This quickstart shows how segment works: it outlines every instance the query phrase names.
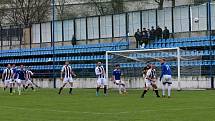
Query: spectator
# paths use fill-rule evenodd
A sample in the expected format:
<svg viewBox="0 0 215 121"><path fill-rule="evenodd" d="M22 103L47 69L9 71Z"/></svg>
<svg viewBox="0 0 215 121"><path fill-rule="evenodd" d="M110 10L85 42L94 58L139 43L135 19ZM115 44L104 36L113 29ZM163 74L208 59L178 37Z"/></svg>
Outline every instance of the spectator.
<svg viewBox="0 0 215 121"><path fill-rule="evenodd" d="M75 35L73 35L72 40L72 44L74 47L77 43L76 44L77 39L76 39Z"/></svg>
<svg viewBox="0 0 215 121"><path fill-rule="evenodd" d="M149 39L154 41L155 39L155 30L153 26L152 26L150 31L149 34L150 32L149 36L150 34Z"/></svg>
<svg viewBox="0 0 215 121"><path fill-rule="evenodd" d="M169 39L170 34L168 28L166 26L163 32L163 39L166 39L164 40Z"/></svg>
<svg viewBox="0 0 215 121"><path fill-rule="evenodd" d="M142 35L139 29L137 29L137 33L136 31L134 36L136 40L136 48L138 48L142 39Z"/></svg>
<svg viewBox="0 0 215 121"><path fill-rule="evenodd" d="M162 30L158 25L155 31L156 39L157 40L158 40L162 38Z"/></svg>
<svg viewBox="0 0 215 121"><path fill-rule="evenodd" d="M148 38L149 40L148 36L148 32L145 27L144 29L143 27L142 36L141 48L144 48L145 45L148 44Z"/></svg>

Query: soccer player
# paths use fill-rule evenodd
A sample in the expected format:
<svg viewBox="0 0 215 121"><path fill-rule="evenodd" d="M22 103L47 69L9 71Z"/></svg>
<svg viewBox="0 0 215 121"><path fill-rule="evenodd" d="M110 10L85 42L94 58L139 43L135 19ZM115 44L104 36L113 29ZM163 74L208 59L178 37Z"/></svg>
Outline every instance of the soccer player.
<svg viewBox="0 0 215 121"><path fill-rule="evenodd" d="M68 83L69 83L71 87L70 88L69 94L72 94L73 84L73 80L72 76L76 76L76 74L72 71L72 67L70 66L68 61L66 61L64 66L62 67L61 74L61 79L63 82L62 88L61 86L58 94L60 94L63 89L66 85ZM64 73L64 77L63 79L63 75Z"/></svg>
<svg viewBox="0 0 215 121"><path fill-rule="evenodd" d="M14 65L13 63L12 68L14 75L14 79L12 80L13 82L13 87L17 86L16 85L17 77L17 68L15 64ZM14 91L15 93L15 90Z"/></svg>
<svg viewBox="0 0 215 121"><path fill-rule="evenodd" d="M120 65L118 63L117 65L116 63L115 68L113 71L112 76L112 80L114 83L115 84L119 86L119 94L122 94L122 90L124 94L126 94L126 90L124 81L121 80L121 77L122 73L120 69Z"/></svg>
<svg viewBox="0 0 215 121"><path fill-rule="evenodd" d="M106 80L105 75L106 74L104 68L105 67L103 67L101 62L98 62L96 68L95 69L95 73L98 79L97 78L97 83L96 96L99 96L99 88L100 90L101 86L104 86L104 95L107 96L107 85L108 85Z"/></svg>
<svg viewBox="0 0 215 121"><path fill-rule="evenodd" d="M168 86L168 98L170 98L171 94L171 86L172 82L171 81L171 77L172 73L169 65L167 64L165 59L161 59L160 61L161 65L161 70L162 70L160 78L160 82L161 80L163 85L162 88L162 97L165 97L165 90L167 84Z"/></svg>
<svg viewBox="0 0 215 121"><path fill-rule="evenodd" d="M22 86L24 90L25 88L26 76L26 72L24 68L24 65L21 64L20 67L21 68L17 70L17 79L16 84L17 82L18 92L20 96L21 94Z"/></svg>
<svg viewBox="0 0 215 121"><path fill-rule="evenodd" d="M11 64L8 64L6 69L3 71L2 78L4 82L4 91L8 86L10 89L10 94L12 94L13 83L12 79L13 81L14 76L13 69L12 71Z"/></svg>
<svg viewBox="0 0 215 121"><path fill-rule="evenodd" d="M146 68L144 68L145 74L144 73L145 80L145 84L144 91L141 96L141 98L144 98L145 95L150 88L151 85L153 89L153 90L158 98L159 96L160 98L158 91L158 89L156 83L157 78L156 80L156 74L155 65L151 64L149 66L148 64Z"/></svg>
<svg viewBox="0 0 215 121"><path fill-rule="evenodd" d="M25 89L28 89L26 88L31 87L31 88L34 92L34 89L32 81L31 82L32 78L31 77L33 76L33 72L29 70L27 70L25 71L26 79L25 77L26 81L26 85Z"/></svg>

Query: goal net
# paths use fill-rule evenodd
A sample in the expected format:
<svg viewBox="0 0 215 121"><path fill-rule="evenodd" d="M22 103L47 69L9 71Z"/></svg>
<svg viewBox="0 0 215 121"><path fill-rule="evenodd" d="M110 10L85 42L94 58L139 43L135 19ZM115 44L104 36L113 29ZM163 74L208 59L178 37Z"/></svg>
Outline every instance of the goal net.
<svg viewBox="0 0 215 121"><path fill-rule="evenodd" d="M173 88L180 90L183 88L201 88L201 84L202 85L200 81L206 81L206 80L202 75L201 65L202 61L202 55L188 50L183 50L179 48L164 48L160 49L156 49L134 50L112 51L107 51L106 54L106 65L107 79L110 79L112 75L112 71L114 70L114 65L119 64L123 73L123 80L125 81L129 88L142 88L144 85L143 74L142 72L144 67L148 64L154 64L156 67L156 74L158 78L158 85L161 85L159 81L159 79L161 72L161 68L160 59L164 58L170 66L171 68L172 74Z"/></svg>

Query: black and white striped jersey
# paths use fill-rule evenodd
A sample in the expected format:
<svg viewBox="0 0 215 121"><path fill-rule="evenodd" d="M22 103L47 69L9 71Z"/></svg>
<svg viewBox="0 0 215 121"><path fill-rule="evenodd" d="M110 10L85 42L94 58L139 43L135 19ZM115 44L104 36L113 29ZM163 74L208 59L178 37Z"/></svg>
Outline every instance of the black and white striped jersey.
<svg viewBox="0 0 215 121"><path fill-rule="evenodd" d="M95 69L95 73L98 78L105 78L105 71L103 66L97 66Z"/></svg>
<svg viewBox="0 0 215 121"><path fill-rule="evenodd" d="M3 72L4 76L4 80L9 80L13 79L13 73L14 75L13 70L13 69L6 68Z"/></svg>
<svg viewBox="0 0 215 121"><path fill-rule="evenodd" d="M29 80L30 80L32 75L33 75L33 72L29 70L26 70L26 74L25 72L26 75L26 79Z"/></svg>
<svg viewBox="0 0 215 121"><path fill-rule="evenodd" d="M71 66L67 65L64 65L61 70L61 72L65 73L64 74L64 78L71 78L72 76L72 70Z"/></svg>

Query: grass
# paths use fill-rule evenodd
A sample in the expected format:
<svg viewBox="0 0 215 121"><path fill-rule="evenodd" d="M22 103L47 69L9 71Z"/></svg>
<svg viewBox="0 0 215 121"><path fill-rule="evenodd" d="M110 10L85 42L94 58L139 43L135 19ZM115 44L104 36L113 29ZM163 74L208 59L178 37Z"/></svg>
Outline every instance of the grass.
<svg viewBox="0 0 215 121"><path fill-rule="evenodd" d="M110 91L110 95L106 97L102 95L98 97L95 96L95 90L89 89L74 89L74 95L68 95L68 89L63 90L62 95L58 95L56 89L41 89L34 92L29 91L22 93L24 94L20 96L17 95L19 94L9 95L8 90L6 92L0 91L0 121L215 121L215 91L211 90L205 91L183 91L179 92L175 91L172 92L172 98L156 98L152 91L148 92L144 99L139 98L142 91L140 90L129 90L129 94L126 96L118 95L117 91Z"/></svg>

